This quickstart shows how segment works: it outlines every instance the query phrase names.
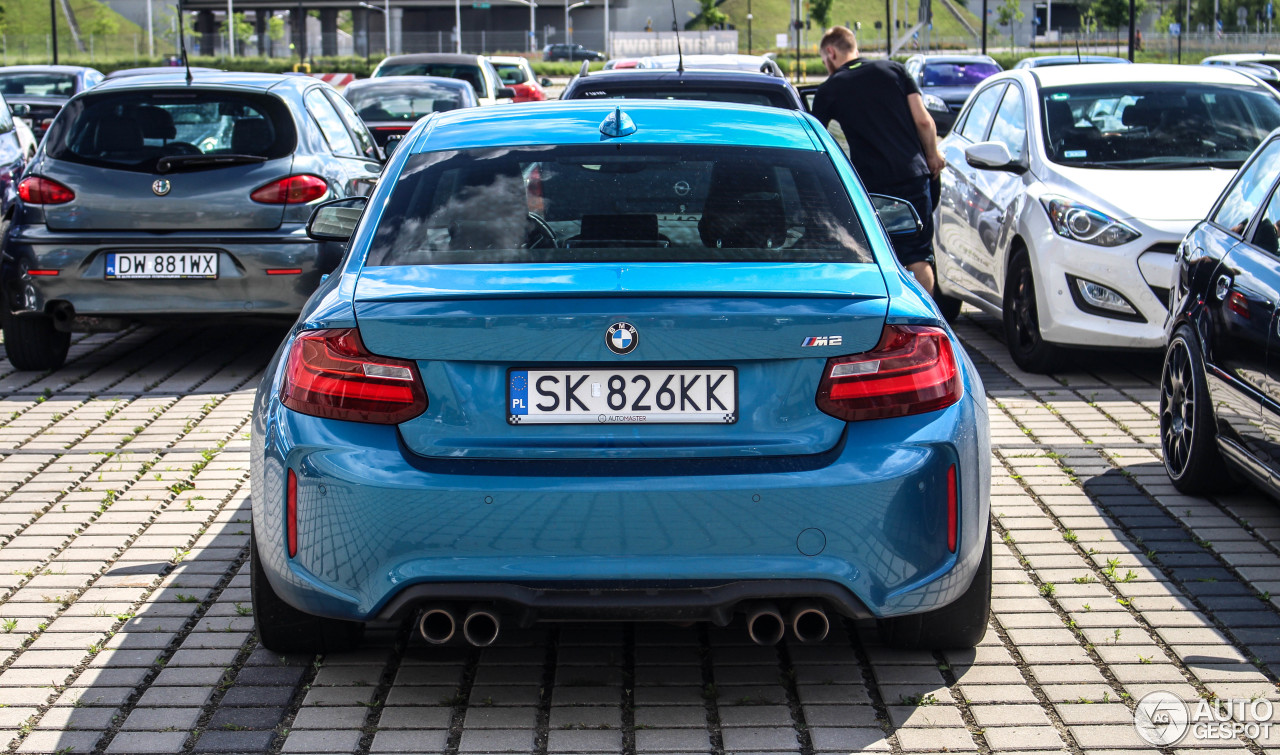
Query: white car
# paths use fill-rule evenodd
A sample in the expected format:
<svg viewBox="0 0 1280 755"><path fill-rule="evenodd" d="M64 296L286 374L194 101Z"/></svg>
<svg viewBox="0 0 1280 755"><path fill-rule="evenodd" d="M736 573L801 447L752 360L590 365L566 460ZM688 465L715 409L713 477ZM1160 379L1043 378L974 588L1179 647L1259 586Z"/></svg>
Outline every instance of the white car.
<svg viewBox="0 0 1280 755"><path fill-rule="evenodd" d="M1227 67L1152 65L1054 67L1003 72L984 81L970 96L950 135L939 144L946 161L935 222L935 252L940 300L946 315L958 314L961 299L1002 318L1012 359L1025 371L1048 372L1063 362L1063 347L1162 348L1168 296L1179 241L1206 213L1244 160L1273 128L1280 127L1280 96L1255 78Z"/></svg>

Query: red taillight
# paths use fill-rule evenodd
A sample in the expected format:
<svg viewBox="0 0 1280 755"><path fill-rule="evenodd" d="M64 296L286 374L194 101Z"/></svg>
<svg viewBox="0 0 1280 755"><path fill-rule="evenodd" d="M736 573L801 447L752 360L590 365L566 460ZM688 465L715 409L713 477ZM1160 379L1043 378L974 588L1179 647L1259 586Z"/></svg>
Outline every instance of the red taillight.
<svg viewBox="0 0 1280 755"><path fill-rule="evenodd" d="M250 198L257 202L269 204L303 204L319 199L328 193L328 185L323 179L316 176L303 174L289 177L268 183L252 192Z"/></svg>
<svg viewBox="0 0 1280 755"><path fill-rule="evenodd" d="M297 542L297 481L295 472L289 468L287 475L286 524L288 553L291 558L296 556L298 547Z"/></svg>
<svg viewBox="0 0 1280 755"><path fill-rule="evenodd" d="M948 526L948 547L950 552L955 553L957 545L957 527L958 509L956 474L956 468L954 464L949 467L947 474L947 504Z"/></svg>
<svg viewBox="0 0 1280 755"><path fill-rule="evenodd" d="M870 352L828 359L815 401L822 412L847 421L856 421L910 415L941 409L957 402L961 395L961 382L953 350L945 331L939 328L924 326L885 325L879 344Z"/></svg>
<svg viewBox="0 0 1280 755"><path fill-rule="evenodd" d="M427 407L427 399L415 362L372 355L365 348L356 329L335 329L306 332L298 336L290 348L280 397L285 406L300 413L332 419L381 424L398 424L421 414Z"/></svg>
<svg viewBox="0 0 1280 755"><path fill-rule="evenodd" d="M18 194L24 202L37 205L52 205L68 203L75 199L75 194L71 189L55 181L39 176L28 176L20 181L18 188Z"/></svg>

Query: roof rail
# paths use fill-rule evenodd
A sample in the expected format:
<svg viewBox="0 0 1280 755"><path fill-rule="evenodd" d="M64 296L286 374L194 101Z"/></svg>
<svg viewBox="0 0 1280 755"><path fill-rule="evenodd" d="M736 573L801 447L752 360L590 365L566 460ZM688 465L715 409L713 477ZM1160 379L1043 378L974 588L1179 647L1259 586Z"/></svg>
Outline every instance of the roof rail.
<svg viewBox="0 0 1280 755"><path fill-rule="evenodd" d="M588 74L590 61L584 59L579 73L579 77L586 77Z"/></svg>

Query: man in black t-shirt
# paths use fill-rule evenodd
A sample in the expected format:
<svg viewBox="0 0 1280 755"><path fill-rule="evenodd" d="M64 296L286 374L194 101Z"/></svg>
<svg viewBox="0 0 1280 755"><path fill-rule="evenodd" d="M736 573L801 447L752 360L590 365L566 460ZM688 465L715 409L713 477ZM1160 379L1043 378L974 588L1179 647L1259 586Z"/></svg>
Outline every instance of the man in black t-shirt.
<svg viewBox="0 0 1280 755"><path fill-rule="evenodd" d="M823 62L830 75L817 91L811 112L826 126L834 119L840 124L849 147L850 159L868 191L908 200L916 209L924 226L913 237L893 239L894 249L901 263L914 274L926 291L934 291L932 236L933 222L929 180L941 173L943 161L938 153L935 122L925 109L919 89L902 65L890 60L868 60L859 57L856 39L849 28L836 26L824 33L820 46Z"/></svg>

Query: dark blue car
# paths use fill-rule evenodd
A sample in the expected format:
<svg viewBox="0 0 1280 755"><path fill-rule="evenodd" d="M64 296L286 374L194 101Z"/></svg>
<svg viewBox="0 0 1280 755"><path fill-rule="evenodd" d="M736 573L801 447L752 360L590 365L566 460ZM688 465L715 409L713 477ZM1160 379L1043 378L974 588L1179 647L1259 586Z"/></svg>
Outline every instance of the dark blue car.
<svg viewBox="0 0 1280 755"><path fill-rule="evenodd" d="M103 80L103 74L95 69L81 66L51 65L21 65L0 67L0 92L10 105L24 105L28 108L26 117L37 141L41 139L61 108L72 97L95 86Z"/></svg>
<svg viewBox="0 0 1280 755"><path fill-rule="evenodd" d="M335 266L342 249L308 239L304 227L314 205L323 201L367 193L379 176L381 152L354 110L331 86L309 77L237 73L197 74L189 85L180 69L170 73L109 81L71 99L54 122L20 184L5 244L0 281L5 302L4 337L8 358L19 369L51 369L64 362L70 332L120 329L134 322L205 322L239 316L295 317L324 274Z"/></svg>
<svg viewBox="0 0 1280 755"><path fill-rule="evenodd" d="M344 265L314 295L266 371L257 395L252 440L254 616L263 645L279 652L331 650L354 643L364 624L414 620L427 642L494 643L502 625L564 619L745 622L745 636L770 645L789 632L801 641L820 641L835 616L876 618L887 642L900 647L969 647L986 632L991 583L987 409L980 377L927 295L895 260L885 228L914 234L919 222L905 201L869 197L835 142L815 119L793 110L710 103L582 100L437 112L418 122L394 154L372 196L319 207L310 225L316 237L351 243Z"/></svg>
<svg viewBox="0 0 1280 755"><path fill-rule="evenodd" d="M1218 492L1228 487L1229 471L1254 483L1274 497L1280 497L1280 314L1280 152L1280 130L1265 139L1221 195L1208 216L1189 233L1177 250L1167 329L1167 345L1160 390L1160 428L1164 463L1175 487L1190 494Z"/></svg>

